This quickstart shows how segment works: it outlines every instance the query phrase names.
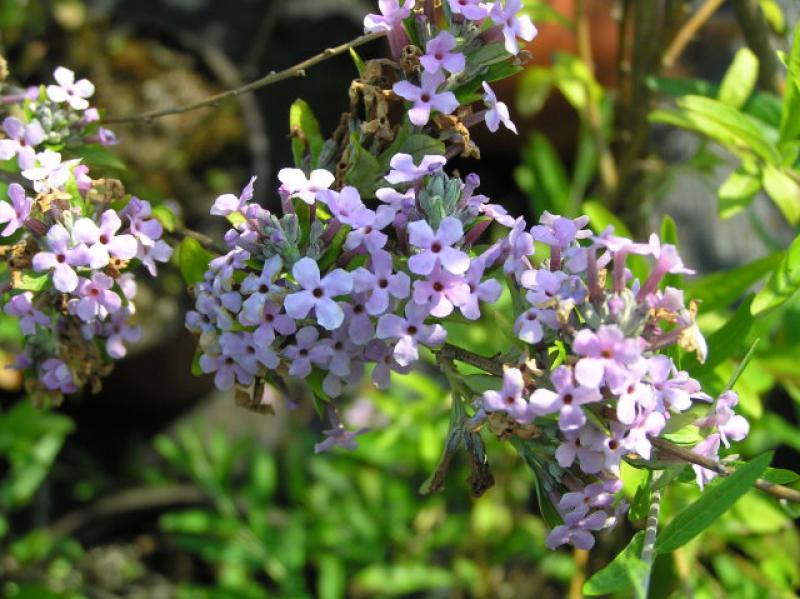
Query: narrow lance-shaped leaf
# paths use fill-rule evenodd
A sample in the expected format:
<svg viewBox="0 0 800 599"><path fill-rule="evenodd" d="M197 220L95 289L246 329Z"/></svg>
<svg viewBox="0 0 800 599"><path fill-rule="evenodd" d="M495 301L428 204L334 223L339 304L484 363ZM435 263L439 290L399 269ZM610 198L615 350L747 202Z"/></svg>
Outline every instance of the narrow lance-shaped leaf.
<svg viewBox="0 0 800 599"><path fill-rule="evenodd" d="M773 273L765 287L758 292L752 304L751 309L753 315L757 315L784 304L800 287L800 235L791 244L781 262Z"/></svg>
<svg viewBox="0 0 800 599"><path fill-rule="evenodd" d="M655 550L661 554L670 552L686 544L716 521L723 514L734 505L737 500L752 488L756 481L765 471L772 459L774 453L768 452L759 456L748 463L738 467L733 473L706 489L699 499L685 508L664 528L656 542Z"/></svg>

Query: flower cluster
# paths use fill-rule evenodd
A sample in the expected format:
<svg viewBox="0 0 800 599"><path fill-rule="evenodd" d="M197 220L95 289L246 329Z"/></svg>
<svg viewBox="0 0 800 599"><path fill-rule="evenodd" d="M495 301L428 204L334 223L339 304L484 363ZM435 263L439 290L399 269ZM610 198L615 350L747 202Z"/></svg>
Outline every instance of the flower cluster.
<svg viewBox="0 0 800 599"><path fill-rule="evenodd" d="M369 373L375 386L387 388L391 373L407 373L426 348L443 360L454 389L454 421L469 450L483 452L476 438L484 426L514 444L536 472L561 521L547 538L550 546L592 547L595 532L612 527L626 506L621 497L620 464L623 459L651 459L651 438L688 426L697 434L696 453L715 456L720 444L745 437L748 423L734 412L736 394L728 390L716 402L664 351L674 345L705 358L706 345L680 289L667 285L667 275L689 274L675 248L653 236L646 245L616 235L611 228L598 235L586 229L588 217L568 218L547 213L532 227L477 192L479 177L473 173L463 179L446 173L447 158L469 147L468 128L484 119L491 132L503 125L515 132L506 107L488 85L494 63L515 64L519 38L530 41L536 33L517 0L489 3L461 0L444 1L442 18L435 18L432 2L415 12L415 2L380 1L381 13L366 18L366 30L387 32L396 68L382 71L388 60L365 64L361 72L382 72L368 84L383 85L368 103L366 120L355 109L341 120L348 134L318 141L314 152L305 131L296 136L310 151L278 174L282 214L274 214L252 201L254 178L239 195L220 195L210 211L231 223L224 237L228 252L211 260L203 279L195 285L196 302L185 323L199 337L198 365L222 389L251 386L253 394L277 377L303 378L331 415L331 428L317 450L356 446L333 410L334 400ZM445 343L450 322L476 321L506 293L510 300L512 346L497 359L466 360ZM464 361L496 376L483 394L472 389L452 360ZM388 108L373 123L369 109L388 98L406 101L400 122ZM705 484L715 473L697 468L698 484ZM477 114L465 98L485 103ZM400 80L387 82L386 72L402 73ZM472 393L472 411L460 399ZM473 464L486 463L477 453Z"/></svg>
<svg viewBox="0 0 800 599"><path fill-rule="evenodd" d="M74 73L60 66L55 73L56 84L6 97L6 104L19 108L18 116L7 116L2 125L7 137L0 140L0 158L17 167L21 182L8 185L7 199L0 200L0 233L8 259L3 270L2 309L8 315L17 317L26 342L16 367L26 371L28 391L37 399L58 402L62 394L74 393L89 383L93 390L99 388L99 378L109 370L109 363L126 355L125 343L138 339L139 329L131 325L136 284L132 270L135 261L143 263L154 276L157 262L168 261L172 250L162 239L162 225L154 217L149 202L126 196L120 183L112 180L92 180L88 167L78 158L64 159L55 148L74 155L80 146L95 141L113 143L113 134L92 125L99 118L96 110L89 107L88 100L95 87L86 79L75 81Z"/></svg>

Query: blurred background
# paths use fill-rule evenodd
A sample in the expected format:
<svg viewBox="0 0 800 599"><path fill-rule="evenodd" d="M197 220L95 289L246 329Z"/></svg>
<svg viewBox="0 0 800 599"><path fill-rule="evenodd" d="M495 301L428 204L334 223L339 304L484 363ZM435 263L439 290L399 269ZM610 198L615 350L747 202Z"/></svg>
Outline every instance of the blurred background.
<svg viewBox="0 0 800 599"><path fill-rule="evenodd" d="M195 340L181 325L189 300L177 269L167 270L149 287L141 286L137 305L146 334L106 381L101 394L73 398L55 411L39 411L20 399L20 380L9 370L0 371L0 592L9 597L322 597L465 597L520 598L579 597L581 582L625 545L633 529L621 526L590 553L546 550L531 475L508 448L487 438L496 485L479 500L468 497L466 464L456 464L442 493L426 497L417 491L438 463L449 421L449 400L433 369L394 379L389 393L378 393L367 384L350 400L343 417L350 428L370 427L355 451L313 455L324 426L307 401L292 411L276 396L273 415L257 415L236 405L232 394L216 392L209 378L190 375ZM525 1L540 31L525 71L498 87L519 128L519 134L474 132L483 160L456 162L458 170L481 174L482 191L514 213L535 219L545 209L565 211L586 209L643 237L662 227L664 214L675 220L684 261L705 275L771 256L792 241L792 228L764 191L755 189L744 206L719 219L719 189L736 165L725 145L677 128L646 123L646 109L683 92L674 81L721 83L736 52L746 44L733 2L723 2L670 65L657 69L645 100L645 132L626 178L624 156L632 142L620 134L636 107L626 103L618 57L630 53L628 34L619 32L627 1L581 1L590 32L589 52L577 41L573 0ZM114 117L189 103L290 65L361 34L363 15L376 10L372 2L349 0L0 0L0 48L16 81L26 84L47 80L55 66L65 65L96 83L95 104ZM325 132L331 133L348 105L347 89L358 72L346 54L293 79L212 109L112 127L123 142L114 150L129 169L115 173L133 194L168 206L192 228L217 237L223 232L207 213L216 195L240 189L252 173L257 175L256 196L266 207L277 209L276 170L292 164L288 117L290 103L301 97L312 106ZM759 495L749 494L697 544L657 564L666 583L654 586L655 596L789 597L800 585L800 541L789 514ZM739 390L754 431L742 450L748 456L780 444L777 465L796 466L800 448L798 429L800 306L798 302L736 341L744 351L753 337L768 338ZM764 0L760 4L774 47L788 49L788 34L800 14L797 0ZM610 150L621 157L624 192L610 193L595 143L587 99L599 110ZM653 42L657 62L688 18L708 2L651 0L664 11L663 30ZM496 341L485 327L455 332L476 352L493 353ZM12 363L16 324L0 317L0 362ZM721 302L701 318L705 331L714 332L732 307ZM664 501L667 516L697 495L685 485ZM359 49L364 58L381 57L385 50L381 41ZM777 98L782 91L761 80L758 94Z"/></svg>

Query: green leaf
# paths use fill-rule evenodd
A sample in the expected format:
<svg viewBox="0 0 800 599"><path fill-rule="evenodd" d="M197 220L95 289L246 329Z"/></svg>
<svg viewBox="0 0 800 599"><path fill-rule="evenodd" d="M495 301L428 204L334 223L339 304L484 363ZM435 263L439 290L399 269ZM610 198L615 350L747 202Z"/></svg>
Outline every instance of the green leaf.
<svg viewBox="0 0 800 599"><path fill-rule="evenodd" d="M166 231L170 232L174 232L178 222L177 216L165 205L153 206L152 211L153 215L161 224Z"/></svg>
<svg viewBox="0 0 800 599"><path fill-rule="evenodd" d="M800 235L792 243L780 263L763 289L758 292L751 307L752 314L756 316L784 304L797 290L800 286Z"/></svg>
<svg viewBox="0 0 800 599"><path fill-rule="evenodd" d="M787 485L795 482L800 479L800 474L787 469L771 468L770 466L763 475L763 479L773 484Z"/></svg>
<svg viewBox="0 0 800 599"><path fill-rule="evenodd" d="M674 245L677 249L679 245L677 226L674 220L670 215L666 214L662 219L661 232L661 237L662 243ZM679 288L683 288L683 276L674 274L667 274L664 278L664 285Z"/></svg>
<svg viewBox="0 0 800 599"><path fill-rule="evenodd" d="M324 144L324 140L320 132L320 125L308 103L301 99L297 99L290 107L290 119L289 126L293 156L296 166L300 168L307 148L310 152L311 158L311 168L315 167Z"/></svg>
<svg viewBox="0 0 800 599"><path fill-rule="evenodd" d="M566 169L551 142L542 133L534 132L525 153L525 160L533 169L538 186L544 196L546 204L542 206L535 206L536 213L540 213L545 209L561 214L569 199L569 182Z"/></svg>
<svg viewBox="0 0 800 599"><path fill-rule="evenodd" d="M550 95L553 86L554 78L553 74L551 70L543 67L532 67L526 71L519 81L519 87L516 96L516 104L518 113L524 117L529 117L538 113L542 108Z"/></svg>
<svg viewBox="0 0 800 599"><path fill-rule="evenodd" d="M83 162L90 166L94 167L107 168L122 171L126 170L126 165L113 153L105 147L97 144L88 144L75 147L70 149L73 154L82 159Z"/></svg>
<svg viewBox="0 0 800 599"><path fill-rule="evenodd" d="M793 45L787 63L789 74L786 83L786 90L781 114L780 137L781 142L791 141L800 138L800 23L798 23L793 32Z"/></svg>
<svg viewBox="0 0 800 599"><path fill-rule="evenodd" d="M445 146L443 142L430 136L423 134L417 133L402 137L398 136L397 141L390 146L382 153L378 159L379 167L379 174L387 173L391 159L398 153L410 154L417 165L425 155L444 155L445 151Z"/></svg>
<svg viewBox="0 0 800 599"><path fill-rule="evenodd" d="M780 210L784 216L791 225L797 225L800 220L800 185L791 177L781 169L772 166L768 164L763 171L763 184L767 193Z"/></svg>
<svg viewBox="0 0 800 599"><path fill-rule="evenodd" d="M15 286L16 289L31 291L40 291L46 287L51 278L49 273L42 273L24 272L21 276L19 281Z"/></svg>
<svg viewBox="0 0 800 599"><path fill-rule="evenodd" d="M762 185L760 176L756 176L741 167L731 173L718 190L718 215L723 219L731 218L749 206L761 189Z"/></svg>
<svg viewBox="0 0 800 599"><path fill-rule="evenodd" d="M764 17L771 29L777 34L781 36L785 34L787 29L786 18L780 3L776 0L760 0L760 6L764 15Z"/></svg>
<svg viewBox="0 0 800 599"><path fill-rule="evenodd" d="M178 261L180 270L184 280L187 284L192 285L202 282L209 263L215 256L204 249L198 241L192 238L187 237L182 240L178 249Z"/></svg>
<svg viewBox="0 0 800 599"><path fill-rule="evenodd" d="M349 51L352 59L356 67L359 77L363 77L365 67L365 63L354 48L350 48Z"/></svg>
<svg viewBox="0 0 800 599"><path fill-rule="evenodd" d="M753 487L754 483L765 471L772 459L773 453L767 452L739 467L730 475L722 478L719 482L709 486L697 500L679 512L671 522L663 529L656 542L655 551L662 554L670 552L684 545L706 529L735 504L737 500Z"/></svg>
<svg viewBox="0 0 800 599"><path fill-rule="evenodd" d="M687 282L686 289L689 298L700 301L703 312L711 311L729 306L741 298L744 293L761 279L774 270L784 257L784 252L777 252L737 268L716 272L698 279Z"/></svg>
<svg viewBox="0 0 800 599"><path fill-rule="evenodd" d="M374 155L366 150L359 142L355 134L351 135L350 150L350 167L345 176L345 181L358 189L362 196L370 196L374 190L375 184L379 176L383 174L379 161Z"/></svg>
<svg viewBox="0 0 800 599"><path fill-rule="evenodd" d="M759 61L755 54L747 47L742 47L737 52L731 65L724 76L719 92L719 100L724 103L734 108L741 108L745 103L754 90L759 75Z"/></svg>
<svg viewBox="0 0 800 599"><path fill-rule="evenodd" d="M584 583L582 590L584 595L592 596L626 592L632 588L632 578L642 580L642 574L646 575L649 569L640 558L644 541L644 531L639 531L633 537L627 546L605 567L594 574Z"/></svg>

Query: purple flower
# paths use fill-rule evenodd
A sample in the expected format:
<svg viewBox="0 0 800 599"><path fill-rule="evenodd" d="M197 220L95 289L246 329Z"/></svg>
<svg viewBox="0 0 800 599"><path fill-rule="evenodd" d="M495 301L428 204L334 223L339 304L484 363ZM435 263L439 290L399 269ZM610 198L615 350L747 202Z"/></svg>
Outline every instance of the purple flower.
<svg viewBox="0 0 800 599"><path fill-rule="evenodd" d="M412 369L410 364L402 365L395 359L394 352L394 347L376 339L369 343L364 352L365 358L374 362L375 366L372 372L372 380L376 387L383 390L388 388L390 383L390 376L392 371L398 372L402 374L407 374Z"/></svg>
<svg viewBox="0 0 800 599"><path fill-rule="evenodd" d="M617 400L617 417L620 422L627 425L631 425L643 412L647 413L656 408L657 400L651 385L633 380L631 380L626 387L619 392L619 396Z"/></svg>
<svg viewBox="0 0 800 599"><path fill-rule="evenodd" d="M41 144L45 138L45 134L39 122L35 121L25 124L13 117L7 117L3 122L3 128L9 138L0 140L0 160L8 160L16 156L19 168L23 170L34 167L36 154L35 147Z"/></svg>
<svg viewBox="0 0 800 599"><path fill-rule="evenodd" d="M41 193L52 190L62 189L70 177L70 169L79 163L79 160L70 160L62 163L61 154L48 149L36 154L36 159L33 165L21 172L22 176L31 181L36 192Z"/></svg>
<svg viewBox="0 0 800 599"><path fill-rule="evenodd" d="M57 391L67 394L75 393L77 388L71 371L64 361L56 358L50 358L42 363L41 367L40 378L47 389Z"/></svg>
<svg viewBox="0 0 800 599"><path fill-rule="evenodd" d="M356 431L349 431L340 425L336 428L323 431L326 439L314 445L314 452L319 453L327 451L335 447L341 447L348 450L354 450L358 448L358 443L353 439L357 436L368 432L369 428L362 428Z"/></svg>
<svg viewBox="0 0 800 599"><path fill-rule="evenodd" d="M557 508L560 514L566 517L571 514L582 517L589 513L592 508L597 509L605 509L611 506L614 500L614 496L622 489L622 484L620 480L615 479L590 484L580 491L569 492L564 494L559 501Z"/></svg>
<svg viewBox="0 0 800 599"><path fill-rule="evenodd" d="M106 337L106 352L114 359L122 359L127 353L127 349L124 344L137 342L141 336L141 328L137 326L131 326L126 322L130 315L127 310L121 310L111 316L111 322L103 324L102 334Z"/></svg>
<svg viewBox="0 0 800 599"><path fill-rule="evenodd" d="M50 85L46 87L47 94L50 100L56 103L60 103L67 102L74 110L79 111L85 110L89 107L89 103L86 99L94 95L95 87L88 79L81 79L76 82L74 72L64 67L59 66L54 73L54 78L59 85Z"/></svg>
<svg viewBox="0 0 800 599"><path fill-rule="evenodd" d="M426 125L430 118L431 110L436 110L445 115L452 113L460 104L453 93L448 91L438 93L438 89L445 81L445 76L442 72L432 73L423 70L420 77L421 81L421 86L416 86L405 80L395 83L393 87L394 93L403 98L414 103L413 107L407 113L412 124L421 127Z"/></svg>
<svg viewBox="0 0 800 599"><path fill-rule="evenodd" d="M628 451L633 451L645 459L650 459L652 446L649 437L659 435L667 424L663 412L654 411L648 412L644 411L637 414L635 419L632 423L625 425L613 423L612 430L615 439L621 439L621 447Z"/></svg>
<svg viewBox="0 0 800 599"><path fill-rule="evenodd" d="M429 275L434 269L439 264L452 274L463 274L469 268L470 262L469 256L464 252L451 247L463 238L463 226L460 220L454 217L445 217L435 233L427 222L423 220L408 223L409 239L410 243L423 251L410 257L408 263L409 268L413 273L421 275Z"/></svg>
<svg viewBox="0 0 800 599"><path fill-rule="evenodd" d="M220 285L226 289L230 289L232 278L235 271L243 269L250 258L250 253L243 249L236 247L227 253L210 261L209 266L209 270L216 273L216 280Z"/></svg>
<svg viewBox="0 0 800 599"><path fill-rule="evenodd" d="M577 363L575 369L575 378L583 386L596 388L604 383L615 393L628 386L632 376L627 367L641 358L641 344L639 339L626 338L620 329L613 325L601 325L596 333L588 329L583 329L576 334L573 343L573 351L583 357Z"/></svg>
<svg viewBox="0 0 800 599"><path fill-rule="evenodd" d="M242 211L247 203L252 200L254 192L254 184L257 178L256 176L252 176L238 198L232 194L223 194L216 199L211 209L210 214L215 215L226 216L233 213Z"/></svg>
<svg viewBox="0 0 800 599"><path fill-rule="evenodd" d="M324 190L319 193L319 200L328 206L333 217L343 224L347 225L354 228L373 226L375 219L375 212L367 208L363 203L357 188L350 186L344 186L340 192L336 192L332 190Z"/></svg>
<svg viewBox="0 0 800 599"><path fill-rule="evenodd" d="M115 210L109 209L102 214L99 228L90 218L81 218L74 225L73 234L76 241L84 243L89 247L90 261L90 266L95 269L105 267L110 261L110 257L113 256L121 260L129 260L136 256L138 247L136 240L131 234L115 235L122 225L121 221Z"/></svg>
<svg viewBox="0 0 800 599"><path fill-rule="evenodd" d="M589 531L598 531L607 527L610 518L607 512L599 510L585 516L575 513L569 514L564 518L565 524L557 526L549 533L546 542L548 548L554 549L564 544L572 544L576 549L589 550L594 546L595 540L593 534Z"/></svg>
<svg viewBox="0 0 800 599"><path fill-rule="evenodd" d="M72 267L85 265L89 257L85 245L70 250L70 235L62 225L56 224L51 227L47 234L47 242L50 252L38 252L33 258L33 267L35 271L40 272L53 269L53 281L57 290L66 293L74 291L78 285L78 277Z"/></svg>
<svg viewBox="0 0 800 599"><path fill-rule="evenodd" d="M524 271L530 269L530 265L528 257L534 253L534 244L532 236L525 230L526 224L523 218L519 217L515 222L514 226L509 233L507 240L509 251L508 256L504 264L504 272L508 274L514 273L517 277Z"/></svg>
<svg viewBox="0 0 800 599"><path fill-rule="evenodd" d="M319 331L314 326L306 326L297 331L295 338L295 344L286 346L281 354L290 361L289 375L305 379L311 373L312 363L323 367L327 365L333 353L330 340L319 341Z"/></svg>
<svg viewBox="0 0 800 599"><path fill-rule="evenodd" d="M575 385L571 368L564 366L559 366L551 375L551 380L556 392L542 388L536 389L529 400L534 412L540 415L544 415L559 412L559 428L564 431L573 431L579 429L587 422L581 406L588 403L596 402L602 400L602 395L598 390Z"/></svg>
<svg viewBox="0 0 800 599"><path fill-rule="evenodd" d="M27 197L23 188L18 183L11 183L8 188L8 196L11 201L11 204L5 201L0 202L0 224L8 223L0 235L7 237L14 234L17 230L23 227L30 214L33 200Z"/></svg>
<svg viewBox="0 0 800 599"><path fill-rule="evenodd" d="M323 169L319 169L313 170L308 178L302 170L293 168L284 168L279 171L278 177L282 184L281 189L290 197L298 197L307 204L314 205L318 192L322 190L330 188L335 179L334 175L328 171Z"/></svg>
<svg viewBox="0 0 800 599"><path fill-rule="evenodd" d="M505 7L502 0L498 0L492 4L489 16L493 22L502 27L503 35L505 39L505 48L511 54L515 55L519 53L519 46L517 42L518 37L528 42L532 41L538 33L536 28L527 15L516 16L522 9L521 0L505 0Z"/></svg>
<svg viewBox="0 0 800 599"><path fill-rule="evenodd" d="M345 302L338 302L345 314L345 319L347 323L346 327L341 327L338 331L346 330L352 342L360 346L366 345L374 336L375 329L367 311L366 303L367 303L366 295L362 293L357 293L352 296L351 303Z"/></svg>
<svg viewBox="0 0 800 599"><path fill-rule="evenodd" d="M484 273L485 267L484 261L479 258L473 260L465 276L465 281L469 288L469 298L459 308L464 317L470 320L476 320L480 318L480 314L479 301L481 301L492 304L498 300L502 292L502 287L498 281L492 278L482 281Z"/></svg>
<svg viewBox="0 0 800 599"><path fill-rule="evenodd" d="M663 355L656 355L648 360L648 379L651 384L657 400L674 412L684 412L692 406L692 398L709 401L712 399L708 395L702 392L699 383L693 379L684 371L678 372L670 358Z"/></svg>
<svg viewBox="0 0 800 599"><path fill-rule="evenodd" d="M242 294L249 296L242 304L239 322L247 326L260 325L264 320L264 309L268 300L269 294L279 292L279 288L273 284L282 269L282 259L276 255L267 259L264 264L260 275L250 274L242 281L240 289ZM292 322L288 317L283 317Z"/></svg>
<svg viewBox="0 0 800 599"><path fill-rule="evenodd" d="M46 327L50 326L50 318L33 306L33 292L27 291L20 294L13 296L4 307L4 312L11 316L15 316L19 318L20 327L24 335L35 335L36 324Z"/></svg>
<svg viewBox="0 0 800 599"><path fill-rule="evenodd" d="M349 293L352 289L352 279L349 273L341 269L334 270L321 279L319 268L316 262L310 258L304 257L295 264L292 271L293 276L303 290L289 295L285 299L284 306L288 315L295 319L304 319L313 307L317 321L324 329L333 330L340 327L344 319L344 314L340 306L332 298Z"/></svg>
<svg viewBox="0 0 800 599"><path fill-rule="evenodd" d="M157 276L157 267L156 262L165 263L170 260L173 251L171 246L162 240L158 240L152 247L139 242L136 256L148 270L151 276Z"/></svg>
<svg viewBox="0 0 800 599"><path fill-rule="evenodd" d="M510 117L508 106L503 102L498 102L495 93L485 80L482 84L484 90L483 101L487 108L485 116L485 121L488 129L492 132L497 132L501 123L509 130L517 134L517 129Z"/></svg>
<svg viewBox="0 0 800 599"><path fill-rule="evenodd" d="M606 461L604 451L608 438L591 424L587 424L579 430L563 431L564 440L558 447L555 454L556 460L562 468L569 468L577 458L582 471L588 474L595 474L601 471Z"/></svg>
<svg viewBox="0 0 800 599"><path fill-rule="evenodd" d="M585 239L591 237L591 231L584 229L590 219L586 216L582 216L575 219L570 219L544 211L540 219L540 224L532 227L531 234L534 240L562 250L567 249L579 239Z"/></svg>
<svg viewBox="0 0 800 599"><path fill-rule="evenodd" d="M251 333L246 332L238 333L227 332L220 336L219 343L224 354L234 357L238 363L251 374L256 375L262 370L262 366L272 370L277 369L281 360L271 347L271 343L264 340Z"/></svg>
<svg viewBox="0 0 800 599"><path fill-rule="evenodd" d="M529 344L534 344L540 342L544 335L544 332L539 318L540 310L532 308L519 315L515 321L514 328L514 332L519 339Z"/></svg>
<svg viewBox="0 0 800 599"><path fill-rule="evenodd" d="M152 208L149 202L133 196L125 207L119 214L128 219L130 226L130 232L137 240L140 244L151 247L155 245L157 240L161 238L163 234L163 227L158 219L152 217Z"/></svg>
<svg viewBox="0 0 800 599"><path fill-rule="evenodd" d="M270 343L275 339L277 333L284 336L288 336L295 333L296 329L296 324L294 320L288 316L281 313L281 306L270 302L263 303L261 314L261 323L253 333L262 343ZM240 314L240 322L243 321Z"/></svg>
<svg viewBox="0 0 800 599"><path fill-rule="evenodd" d="M352 272L354 287L355 292L368 292L369 298L365 305L369 315L379 315L385 313L389 307L390 295L400 300L408 297L410 290L410 278L403 272L393 273L392 256L384 250L379 250L372 253L371 258L371 271L361 267Z"/></svg>
<svg viewBox="0 0 800 599"><path fill-rule="evenodd" d="M379 251L384 247L388 240L388 236L381 232L385 227L392 223L395 218L396 212L394 208L388 205L382 205L377 208L371 221L363 220L364 224L358 226L348 233L344 246L345 250L352 250L357 248L362 245L371 253Z"/></svg>
<svg viewBox="0 0 800 599"><path fill-rule="evenodd" d="M660 282L667 273L674 274L686 274L691 275L696 272L685 267L679 255L675 246L670 244L662 245L659 238L656 234L652 234L649 241L651 253L656 258L656 263L650 275L642 287L637 294L637 300L642 301L650 294L655 292Z"/></svg>
<svg viewBox="0 0 800 599"><path fill-rule="evenodd" d="M236 357L232 355L226 355L224 352L216 355L204 354L199 358L199 364L201 371L208 374L215 373L214 382L218 389L223 390L228 390L232 388L236 382L242 385L249 385L253 383L254 376L237 362Z"/></svg>
<svg viewBox="0 0 800 599"><path fill-rule="evenodd" d="M405 307L405 319L395 314L385 314L380 317L376 331L378 339L390 339L397 340L393 352L394 359L402 366L407 366L418 359L418 342L431 348L440 345L446 340L446 332L442 326L437 324L427 326L424 322L429 313L429 306L408 302Z"/></svg>
<svg viewBox="0 0 800 599"><path fill-rule="evenodd" d="M121 308L121 297L111 290L115 281L112 278L100 272L95 272L90 279L81 278L77 287L77 292L81 299L70 299L69 304L70 313L76 314L85 322L91 322L95 320L104 320L109 313L113 313Z"/></svg>
<svg viewBox="0 0 800 599"><path fill-rule="evenodd" d="M458 73L464 70L466 63L464 54L452 51L457 45L456 39L453 35L443 29L438 35L427 42L426 49L426 54L420 58L420 62L426 72L436 73L443 69L451 73Z"/></svg>
<svg viewBox="0 0 800 599"><path fill-rule="evenodd" d="M749 431L749 424L743 416L734 414L733 408L738 404L739 397L737 393L730 391L726 391L720 395L711 412L709 415L695 422L696 425L702 428L712 427L716 428L723 443L726 448L730 446L729 438L735 441L741 441L746 437Z"/></svg>
<svg viewBox="0 0 800 599"><path fill-rule="evenodd" d="M403 20L409 17L414 6L416 0L406 0L401 4L400 0L379 0L378 3L381 14L369 14L365 17L364 22L365 31L369 33L380 32L389 32L400 26Z"/></svg>
<svg viewBox="0 0 800 599"><path fill-rule="evenodd" d="M414 302L420 305L429 305L430 315L441 318L448 316L453 310L455 306L462 306L470 300L470 288L461 275L455 275L443 269L441 265L437 265L426 280L415 280L413 295Z"/></svg>
<svg viewBox="0 0 800 599"><path fill-rule="evenodd" d="M720 444L720 435L715 433L710 435L705 439L696 445L692 450L692 452L703 457L717 461ZM702 491L705 485L718 475L716 471L704 468L697 465L691 465L696 475L696 482Z"/></svg>
<svg viewBox="0 0 800 599"><path fill-rule="evenodd" d="M463 15L467 20L478 21L485 19L489 13L488 5L481 2L481 0L448 0L451 12L456 15Z"/></svg>
<svg viewBox="0 0 800 599"><path fill-rule="evenodd" d="M376 197L382 202L386 203L391 210L395 213L394 225L404 225L408 220L408 216L415 207L416 199L414 188L408 190L404 193L401 193L392 188L381 188L376 191ZM413 167L413 161L411 161L411 167ZM397 173L403 177L403 173Z"/></svg>
<svg viewBox="0 0 800 599"><path fill-rule="evenodd" d="M385 177L388 182L394 185L409 182L415 182L427 176L442 170L447 161L444 156L436 155L425 155L419 164L415 166L412 155L402 153L398 153L393 156L390 163L391 170L389 174ZM413 199L413 195L408 198L408 194L404 195L400 195L395 192L390 199L385 199L380 196L377 196L383 201L387 201L391 202L400 201L401 205L395 207L399 210L403 210L406 206L404 201Z"/></svg>
<svg viewBox="0 0 800 599"><path fill-rule="evenodd" d="M505 412L519 422L524 423L530 422L533 418L530 405L523 397L525 386L521 371L514 368L507 368L503 375L503 384L500 391L488 390L482 396L482 407L487 412Z"/></svg>

